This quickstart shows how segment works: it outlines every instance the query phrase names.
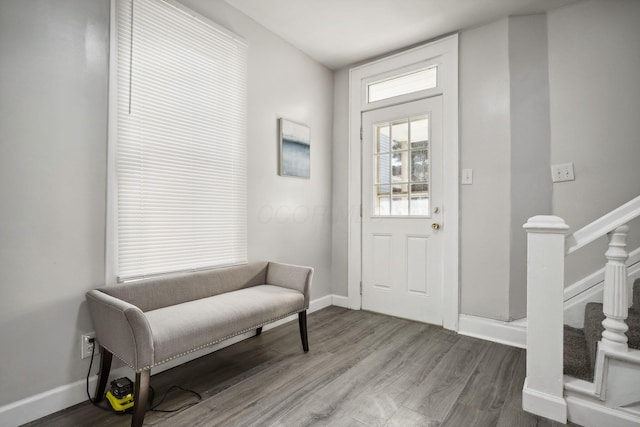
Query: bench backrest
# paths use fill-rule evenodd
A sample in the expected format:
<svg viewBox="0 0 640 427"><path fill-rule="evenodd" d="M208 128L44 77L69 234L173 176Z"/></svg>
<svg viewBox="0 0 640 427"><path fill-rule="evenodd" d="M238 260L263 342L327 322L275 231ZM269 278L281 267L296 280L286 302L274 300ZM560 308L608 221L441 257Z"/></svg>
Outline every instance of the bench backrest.
<svg viewBox="0 0 640 427"><path fill-rule="evenodd" d="M138 307L144 312L164 307L249 287L265 284L268 262L255 262L244 265L185 274L167 277L138 281L130 283L107 286L97 289L114 297L125 301Z"/></svg>

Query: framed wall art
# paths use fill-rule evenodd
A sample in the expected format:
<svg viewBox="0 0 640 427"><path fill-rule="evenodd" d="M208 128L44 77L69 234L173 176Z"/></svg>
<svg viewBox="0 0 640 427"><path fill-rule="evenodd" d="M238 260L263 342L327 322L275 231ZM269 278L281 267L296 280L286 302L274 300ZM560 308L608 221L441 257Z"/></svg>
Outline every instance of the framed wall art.
<svg viewBox="0 0 640 427"><path fill-rule="evenodd" d="M307 125L300 124L280 117L279 122L279 137L280 151L279 176L286 176L310 179L310 129Z"/></svg>

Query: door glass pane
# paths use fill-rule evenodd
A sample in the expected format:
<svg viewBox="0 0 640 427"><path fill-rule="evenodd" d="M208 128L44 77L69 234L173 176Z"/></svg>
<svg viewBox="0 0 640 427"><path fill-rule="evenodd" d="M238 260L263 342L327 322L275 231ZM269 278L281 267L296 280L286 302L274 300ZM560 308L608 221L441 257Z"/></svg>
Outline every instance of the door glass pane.
<svg viewBox="0 0 640 427"><path fill-rule="evenodd" d="M428 181L428 151L426 150L411 151L411 182L420 181Z"/></svg>
<svg viewBox="0 0 640 427"><path fill-rule="evenodd" d="M375 195L376 197L380 197L382 195L389 195L391 190L391 186L387 184L385 185L378 185L374 187Z"/></svg>
<svg viewBox="0 0 640 427"><path fill-rule="evenodd" d="M401 194L405 195L409 192L407 192L408 184L394 184L391 186L392 192L395 195Z"/></svg>
<svg viewBox="0 0 640 427"><path fill-rule="evenodd" d="M416 196L412 195L410 205L411 208L410 215L429 215L429 201L428 197Z"/></svg>
<svg viewBox="0 0 640 427"><path fill-rule="evenodd" d="M395 183L400 182L408 182L407 175L408 166L407 153L405 152L403 153L396 153L392 154L391 171L391 181Z"/></svg>
<svg viewBox="0 0 640 427"><path fill-rule="evenodd" d="M390 197L388 196L378 196L375 201L375 205L376 215L387 216L390 214Z"/></svg>
<svg viewBox="0 0 640 427"><path fill-rule="evenodd" d="M411 191L412 195L416 195L420 194L428 197L428 183L413 183L415 184L411 184Z"/></svg>
<svg viewBox="0 0 640 427"><path fill-rule="evenodd" d="M377 138L376 151L378 153L386 153L390 151L390 129L389 125L385 123L386 124L376 125L376 132Z"/></svg>
<svg viewBox="0 0 640 427"><path fill-rule="evenodd" d="M388 184L390 181L389 172L390 174L390 154L384 154L376 156L375 163L375 184Z"/></svg>
<svg viewBox="0 0 640 427"><path fill-rule="evenodd" d="M392 143L392 147L391 147L393 151L406 150L408 149L407 142L408 144L408 131L409 133L408 119L403 121L393 123L391 131Z"/></svg>
<svg viewBox="0 0 640 427"><path fill-rule="evenodd" d="M394 196L392 198L391 215L408 215L408 198L405 194L404 196L398 196L400 197Z"/></svg>
<svg viewBox="0 0 640 427"><path fill-rule="evenodd" d="M427 148L428 144L428 118L425 116L421 117L415 118L411 121L411 133L411 149L423 149Z"/></svg>

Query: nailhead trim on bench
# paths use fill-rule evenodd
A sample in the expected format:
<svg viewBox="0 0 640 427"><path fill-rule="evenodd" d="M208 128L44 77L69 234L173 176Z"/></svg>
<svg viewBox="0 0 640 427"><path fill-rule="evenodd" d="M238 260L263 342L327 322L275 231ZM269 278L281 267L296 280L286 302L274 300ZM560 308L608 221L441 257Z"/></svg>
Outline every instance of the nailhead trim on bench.
<svg viewBox="0 0 640 427"><path fill-rule="evenodd" d="M308 307L301 310L298 310L272 319L257 325L221 338L209 343L202 345L190 350L171 357L137 370L132 366L124 361L120 356L112 352L112 354L116 356L137 373L147 370L183 356L202 349L216 344L223 341L256 329L265 325L298 313L308 309Z"/></svg>

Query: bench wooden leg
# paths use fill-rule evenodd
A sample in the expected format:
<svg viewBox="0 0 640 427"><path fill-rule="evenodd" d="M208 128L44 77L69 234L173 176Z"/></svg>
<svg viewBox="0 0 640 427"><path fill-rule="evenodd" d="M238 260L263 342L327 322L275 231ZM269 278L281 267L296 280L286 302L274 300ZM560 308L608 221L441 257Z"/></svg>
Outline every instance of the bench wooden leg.
<svg viewBox="0 0 640 427"><path fill-rule="evenodd" d="M262 329L264 328L260 327L256 329L256 336L260 335L262 333Z"/></svg>
<svg viewBox="0 0 640 427"><path fill-rule="evenodd" d="M131 427L140 427L142 426L147 407L149 396L150 370L146 370L136 374L134 396L133 419L132 417Z"/></svg>
<svg viewBox="0 0 640 427"><path fill-rule="evenodd" d="M111 365L112 361L112 353L100 346L101 356L101 364L100 368L99 377L94 398L95 403L101 402L105 395L105 392L110 372Z"/></svg>
<svg viewBox="0 0 640 427"><path fill-rule="evenodd" d="M309 351L307 331L307 323L306 310L298 313L299 321L300 332L302 343L303 349L305 353Z"/></svg>

